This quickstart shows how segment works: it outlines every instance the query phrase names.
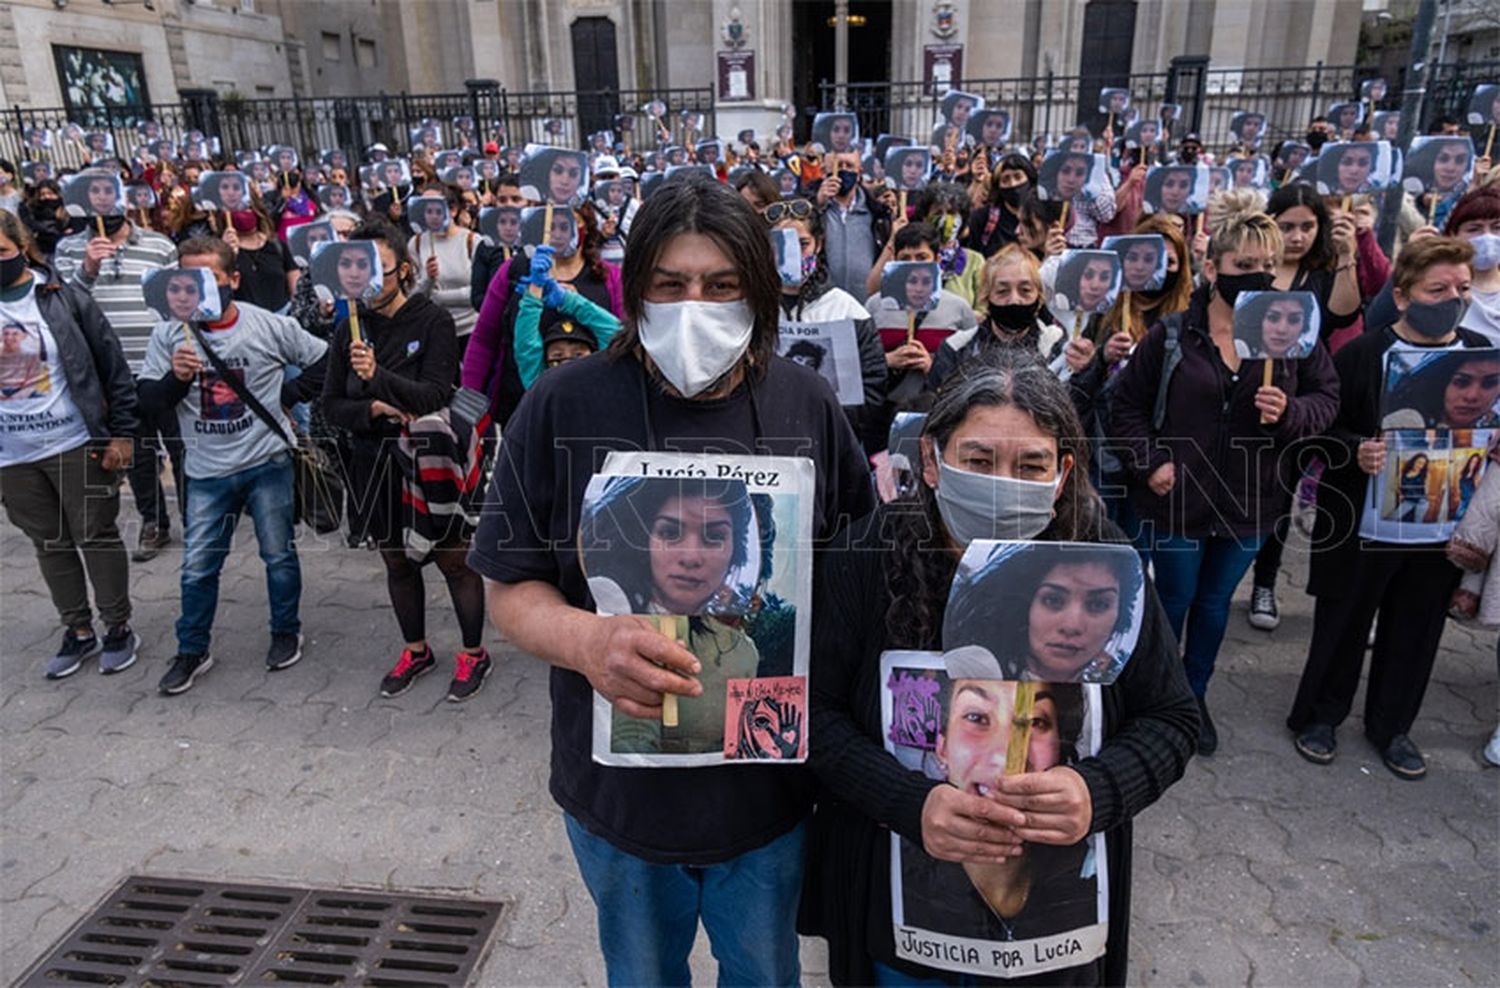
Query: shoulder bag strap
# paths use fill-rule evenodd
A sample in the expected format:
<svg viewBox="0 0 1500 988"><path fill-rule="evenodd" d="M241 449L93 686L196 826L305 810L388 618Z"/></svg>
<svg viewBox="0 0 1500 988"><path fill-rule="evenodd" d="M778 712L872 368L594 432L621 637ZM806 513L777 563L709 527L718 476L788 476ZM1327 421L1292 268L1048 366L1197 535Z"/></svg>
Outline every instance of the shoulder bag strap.
<svg viewBox="0 0 1500 988"><path fill-rule="evenodd" d="M207 356L210 363L219 376L244 403L257 416L290 448L296 447L280 424L248 389L238 375L233 374L208 342L197 323L189 323L188 325L194 337Z"/></svg>

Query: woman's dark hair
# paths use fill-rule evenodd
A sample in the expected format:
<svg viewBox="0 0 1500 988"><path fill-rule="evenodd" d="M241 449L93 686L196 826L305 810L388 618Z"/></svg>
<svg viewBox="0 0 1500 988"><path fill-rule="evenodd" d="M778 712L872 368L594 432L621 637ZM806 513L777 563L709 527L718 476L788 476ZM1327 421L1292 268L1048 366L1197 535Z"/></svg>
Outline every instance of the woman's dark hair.
<svg viewBox="0 0 1500 988"><path fill-rule="evenodd" d="M1037 539L1052 541L1097 541L1101 532L1103 507L1088 478L1089 444L1066 388L1031 349L988 347L962 365L938 387L922 433L940 447L946 445L973 407L1013 407L1029 414L1039 428L1057 439L1059 460L1070 455L1073 464L1054 504L1054 517ZM938 511L935 492L921 481L914 492L891 503L884 533L892 546L885 581L893 603L885 617L888 638L892 648L930 648L938 646L943 612L957 562Z"/></svg>
<svg viewBox="0 0 1500 988"><path fill-rule="evenodd" d="M1296 207L1305 207L1313 212L1317 225L1317 232L1312 243L1299 262L1301 270L1333 270L1337 264L1337 256L1332 240L1330 218L1322 198L1311 184L1295 183L1280 186L1270 197L1265 210L1273 219Z"/></svg>
<svg viewBox="0 0 1500 988"><path fill-rule="evenodd" d="M1491 363L1497 360L1494 350L1462 348L1458 350L1432 355L1417 369L1399 378L1382 404L1382 413L1400 409L1416 409L1422 416L1428 429L1443 426L1446 391L1454 376L1465 366L1472 363ZM1469 428L1467 424L1461 425L1449 423L1453 427Z"/></svg>
<svg viewBox="0 0 1500 988"><path fill-rule="evenodd" d="M758 168L752 168L742 173L733 181L733 186L736 192L742 192L747 186L755 196L766 204L775 202L782 198L779 186L768 174Z"/></svg>
<svg viewBox="0 0 1500 988"><path fill-rule="evenodd" d="M707 175L695 172L662 184L642 205L633 222L622 270L625 317L623 326L611 342L609 352L616 356L635 352L638 342L637 326L660 252L680 234L695 233L708 237L731 259L737 272L744 298L755 320L747 355L753 372L762 374L774 356L779 323L781 285L770 240L763 220L742 196Z"/></svg>
<svg viewBox="0 0 1500 988"><path fill-rule="evenodd" d="M1500 188L1493 185L1480 185L1471 189L1460 197L1449 214L1444 229L1445 236L1456 236L1459 229L1464 223L1477 220L1492 221L1500 218Z"/></svg>
<svg viewBox="0 0 1500 988"><path fill-rule="evenodd" d="M825 350L819 345L808 340L800 340L793 343L788 349L785 356L790 359L805 357L811 360L815 369L820 367L826 356Z"/></svg>
<svg viewBox="0 0 1500 988"><path fill-rule="evenodd" d="M606 281L608 272L601 255L604 240L598 220L598 214L591 197L585 197L583 201L573 207L579 227L579 252L589 273L602 284Z"/></svg>
<svg viewBox="0 0 1500 988"><path fill-rule="evenodd" d="M633 613L647 613L652 596L649 548L652 526L662 507L672 498L704 498L725 508L730 517L733 541L729 570L743 566L748 560L752 521L762 506L747 491L744 481L624 477L607 481L600 502L580 518L579 545L584 557L594 564L587 576L612 579L629 598ZM592 547L624 546L639 551L591 553ZM762 559L758 582L769 574L768 560ZM764 543L765 531L757 534Z"/></svg>
<svg viewBox="0 0 1500 988"><path fill-rule="evenodd" d="M1092 547L1071 547L1062 555L1051 547L1027 546L1017 548L988 563L971 577L955 584L944 619L968 627L994 628L994 639L989 642L944 642L945 648L965 644L982 644L995 654L1007 679L1021 679L1027 671L1029 612L1036 590L1055 566L1093 564L1104 566L1117 578L1120 588L1118 613L1110 636L1126 633L1140 617L1135 612L1135 601L1145 581L1138 557L1128 546L1102 544ZM988 570L1003 570L1005 592L997 594L996 581L984 578ZM1001 642L1021 644L1002 651Z"/></svg>
<svg viewBox="0 0 1500 988"><path fill-rule="evenodd" d="M1001 205L999 178L1002 171L1010 170L1024 172L1032 190L1036 189L1038 177L1036 168L1028 157L1016 152L1009 152L1003 156L991 171L988 194L989 203L993 205Z"/></svg>
<svg viewBox="0 0 1500 988"><path fill-rule="evenodd" d="M1305 328L1319 319L1320 312L1314 297L1307 293L1260 292L1246 298L1237 306L1236 313L1237 321L1240 306L1246 311L1245 321L1257 328L1256 345L1263 352L1265 348L1261 336L1266 312L1272 303L1286 301L1289 295L1301 305Z"/></svg>
<svg viewBox="0 0 1500 988"><path fill-rule="evenodd" d="M1425 473L1428 467L1430 460L1426 453L1419 452L1408 459L1405 469L1401 472L1403 476L1411 476L1414 469L1420 467L1420 472Z"/></svg>
<svg viewBox="0 0 1500 988"><path fill-rule="evenodd" d="M415 280L414 270L409 258L406 239L394 225L381 217L372 214L350 233L348 241L371 241L385 246L393 253L402 291L408 291ZM398 274L404 264L407 270L405 276ZM338 252L328 251L324 253L334 254Z"/></svg>

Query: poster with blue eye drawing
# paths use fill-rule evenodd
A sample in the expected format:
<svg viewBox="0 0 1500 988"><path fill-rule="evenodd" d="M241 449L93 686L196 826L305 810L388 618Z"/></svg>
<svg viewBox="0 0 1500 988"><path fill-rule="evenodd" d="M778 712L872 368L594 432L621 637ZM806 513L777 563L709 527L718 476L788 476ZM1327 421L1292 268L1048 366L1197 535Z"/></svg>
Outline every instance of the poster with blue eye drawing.
<svg viewBox="0 0 1500 988"><path fill-rule="evenodd" d="M593 761L605 765L685 768L759 761L795 763L806 759L807 691L810 633L812 512L815 487L813 463L805 458L613 451L586 487L577 536L579 556L596 612L609 615L638 614L699 661L701 695L664 698L660 718L628 717L596 694L593 721Z"/></svg>

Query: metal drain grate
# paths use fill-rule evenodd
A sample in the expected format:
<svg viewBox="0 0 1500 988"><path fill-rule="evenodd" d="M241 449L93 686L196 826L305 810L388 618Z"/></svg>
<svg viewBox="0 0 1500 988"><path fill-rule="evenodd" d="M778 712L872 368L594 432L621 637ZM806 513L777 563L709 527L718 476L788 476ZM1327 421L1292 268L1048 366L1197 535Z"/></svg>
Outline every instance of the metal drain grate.
<svg viewBox="0 0 1500 988"><path fill-rule="evenodd" d="M130 876L17 982L18 988L57 988L61 985L99 985L150 988L209 988L213 986L290 985L362 986L370 988L444 988L465 985L483 959L506 906L500 902L380 893L358 890L219 883Z"/></svg>

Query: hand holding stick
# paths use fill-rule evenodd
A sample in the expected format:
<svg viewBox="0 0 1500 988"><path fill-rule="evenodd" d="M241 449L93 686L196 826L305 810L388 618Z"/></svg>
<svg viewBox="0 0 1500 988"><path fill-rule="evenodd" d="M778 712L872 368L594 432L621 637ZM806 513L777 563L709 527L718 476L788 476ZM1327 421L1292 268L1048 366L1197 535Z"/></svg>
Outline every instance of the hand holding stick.
<svg viewBox="0 0 1500 988"><path fill-rule="evenodd" d="M357 301L352 298L348 298L349 314L349 322L351 338L351 342L357 344L363 342L359 321L357 309Z"/></svg>
<svg viewBox="0 0 1500 988"><path fill-rule="evenodd" d="M1263 378L1262 387L1268 388L1272 386L1273 380L1273 376L1274 358L1268 357L1264 360L1263 369ZM1260 424L1270 424L1273 420L1266 413L1262 412L1260 418Z"/></svg>
<svg viewBox="0 0 1500 988"><path fill-rule="evenodd" d="M908 311L908 316L906 336L906 343L909 345L914 341L916 329L916 319L917 313L914 311Z"/></svg>
<svg viewBox="0 0 1500 988"><path fill-rule="evenodd" d="M662 727L679 727L678 697L676 693L664 692L662 696ZM659 630L670 642L677 643L678 618L674 616L656 616L655 620Z"/></svg>

